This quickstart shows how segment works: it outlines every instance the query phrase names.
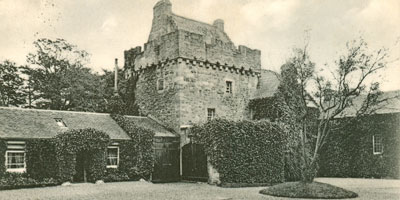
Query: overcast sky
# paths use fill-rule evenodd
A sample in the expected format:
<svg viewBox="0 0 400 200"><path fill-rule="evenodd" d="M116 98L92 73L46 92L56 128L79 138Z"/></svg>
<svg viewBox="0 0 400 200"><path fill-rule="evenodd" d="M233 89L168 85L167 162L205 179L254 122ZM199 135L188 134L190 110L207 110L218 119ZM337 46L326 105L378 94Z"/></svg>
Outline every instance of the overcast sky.
<svg viewBox="0 0 400 200"><path fill-rule="evenodd" d="M400 0L394 0L246 0L171 0L174 13L204 22L211 23L218 18L225 20L225 30L235 44L245 45L251 48L256 48L262 50L262 67L277 71L290 55L292 48L303 44L306 29L310 34L310 53L317 66L322 66L326 63L331 65L344 49L347 41L363 36L371 49L385 47L389 48L391 56L390 62L400 57ZM147 41L151 26L152 14L152 8L158 0L0 0L0 60L8 59L24 65L27 53L32 51L34 40L44 37L49 38L63 38L92 54L90 67L95 71L103 69L112 69L114 58L119 58L121 67L123 62L123 51L136 46L142 46ZM400 89L400 61L390 63L388 69L381 78L383 90L389 90Z"/></svg>

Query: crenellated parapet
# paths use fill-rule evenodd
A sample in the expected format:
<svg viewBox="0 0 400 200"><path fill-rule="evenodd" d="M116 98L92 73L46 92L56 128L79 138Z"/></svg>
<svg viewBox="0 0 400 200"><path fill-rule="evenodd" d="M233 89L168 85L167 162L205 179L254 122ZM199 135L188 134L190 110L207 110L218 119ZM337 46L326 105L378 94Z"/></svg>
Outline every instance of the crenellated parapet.
<svg viewBox="0 0 400 200"><path fill-rule="evenodd" d="M153 63L148 63L145 65L141 65L137 68L134 69L136 70L127 70L126 73L132 73L130 74L125 74L128 76L132 76L134 72L135 73L139 75L147 70L149 70L155 68L163 68L174 65L182 63L184 63L189 67L198 67L210 70L215 70L216 72L220 71L233 73L234 74L238 74L242 75L255 77L255 76L259 77L261 72L252 70L252 69L239 68L233 65L221 64L218 62L214 63L212 62L199 60L195 58L193 59L178 57L179 58L161 60L157 62Z"/></svg>

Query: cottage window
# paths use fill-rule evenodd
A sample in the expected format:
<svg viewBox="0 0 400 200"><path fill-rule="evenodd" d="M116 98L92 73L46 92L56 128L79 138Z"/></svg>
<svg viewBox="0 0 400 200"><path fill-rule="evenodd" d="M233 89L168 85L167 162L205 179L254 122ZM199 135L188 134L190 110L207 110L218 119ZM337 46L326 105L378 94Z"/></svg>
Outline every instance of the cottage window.
<svg viewBox="0 0 400 200"><path fill-rule="evenodd" d="M232 94L232 81L226 81L226 93L231 94Z"/></svg>
<svg viewBox="0 0 400 200"><path fill-rule="evenodd" d="M157 89L160 91L164 89L164 79L158 79L157 85Z"/></svg>
<svg viewBox="0 0 400 200"><path fill-rule="evenodd" d="M211 120L215 118L215 109L213 108L208 108L207 111L207 120Z"/></svg>
<svg viewBox="0 0 400 200"><path fill-rule="evenodd" d="M117 146L109 146L107 149L107 168L117 168L119 163L119 147Z"/></svg>
<svg viewBox="0 0 400 200"><path fill-rule="evenodd" d="M6 158L6 168L7 172L18 172L20 173L25 172L26 168L25 159L25 142L21 141L8 141L7 143Z"/></svg>
<svg viewBox="0 0 400 200"><path fill-rule="evenodd" d="M65 123L63 122L62 118L55 118L55 120L58 126L63 127L67 127Z"/></svg>
<svg viewBox="0 0 400 200"><path fill-rule="evenodd" d="M383 153L383 149L382 136L380 135L373 135L373 154L376 155L381 154Z"/></svg>

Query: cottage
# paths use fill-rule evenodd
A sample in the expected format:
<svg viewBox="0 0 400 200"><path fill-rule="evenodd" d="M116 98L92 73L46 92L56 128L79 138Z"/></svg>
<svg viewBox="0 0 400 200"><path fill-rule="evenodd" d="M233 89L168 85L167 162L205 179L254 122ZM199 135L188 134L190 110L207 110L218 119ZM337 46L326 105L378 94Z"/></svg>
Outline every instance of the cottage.
<svg viewBox="0 0 400 200"><path fill-rule="evenodd" d="M108 145L106 158L107 168L113 168L117 169L121 163L120 158L120 143L131 140L127 133L111 118L109 114L80 112L45 110L10 108L0 107L0 139L6 141L7 146L5 152L5 163L6 171L11 172L26 172L28 167L26 161L25 147L26 141L34 139L49 139L53 138L58 134L71 130L91 128L102 131L108 135L112 142ZM173 181L179 180L179 165L178 161L179 157L179 137L175 134L167 129L154 119L148 117L128 116L126 118L130 121L141 127L151 130L155 133L154 143L153 147L156 160L155 161L156 165L153 171L152 181ZM77 156L77 161L76 166L80 166L84 161ZM76 174L82 174L83 168L76 167ZM76 176L74 181L83 181L81 176Z"/></svg>
<svg viewBox="0 0 400 200"><path fill-rule="evenodd" d="M352 177L375 178L400 178L400 91L391 91L382 93L381 99L389 99L377 105L374 115L364 117L350 124L342 129L332 133L321 153L320 158L320 168L319 175L333 177ZM360 98L355 99L352 106L345 110L339 118L337 122L349 121L349 118L354 117L357 111L360 107L365 97L361 96Z"/></svg>

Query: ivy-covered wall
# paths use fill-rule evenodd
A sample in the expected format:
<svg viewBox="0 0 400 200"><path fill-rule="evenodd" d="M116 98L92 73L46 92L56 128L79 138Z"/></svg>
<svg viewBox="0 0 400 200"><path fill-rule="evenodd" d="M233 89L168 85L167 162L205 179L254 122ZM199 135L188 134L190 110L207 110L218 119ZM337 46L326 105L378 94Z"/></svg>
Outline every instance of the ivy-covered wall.
<svg viewBox="0 0 400 200"><path fill-rule="evenodd" d="M255 122L245 121L235 122L221 119L217 119L208 122L203 125L198 125L191 128L194 135L193 142L203 145L210 162L217 170L220 175L220 180L222 184L227 183L277 183L284 181L284 143L283 132L279 125L265 121Z"/></svg>
<svg viewBox="0 0 400 200"><path fill-rule="evenodd" d="M336 132L331 133L325 146L321 150L319 176L334 177L348 177L383 178L400 178L400 113L395 114L384 114L374 115L363 118L356 122L348 125ZM383 154L373 155L373 135L382 135L383 141Z"/></svg>
<svg viewBox="0 0 400 200"><path fill-rule="evenodd" d="M55 139L31 139L26 141L26 166L27 174L32 178L38 180L42 180L46 178L56 178L58 174L58 163L56 157Z"/></svg>
<svg viewBox="0 0 400 200"><path fill-rule="evenodd" d="M115 174L111 174L110 176L116 176L116 174L120 174L122 176L127 175L131 179L136 180L140 178L149 179L154 167L154 160L153 141L155 133L151 130L140 127L135 124L131 121L124 117L120 115L112 115L112 117L119 125L132 139L132 140L120 142L120 164L117 170L108 170L109 172L114 171Z"/></svg>
<svg viewBox="0 0 400 200"><path fill-rule="evenodd" d="M4 157L7 147L7 145L5 140L0 139L0 155L3 155L1 156L0 156L0 176L1 178L4 174L6 170L6 168L4 164L1 164L1 163L5 163L5 155Z"/></svg>

